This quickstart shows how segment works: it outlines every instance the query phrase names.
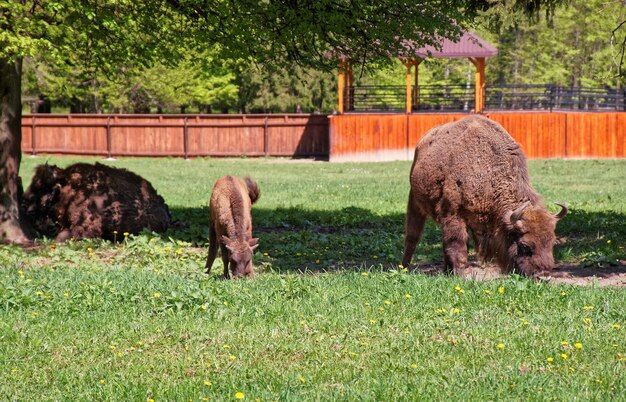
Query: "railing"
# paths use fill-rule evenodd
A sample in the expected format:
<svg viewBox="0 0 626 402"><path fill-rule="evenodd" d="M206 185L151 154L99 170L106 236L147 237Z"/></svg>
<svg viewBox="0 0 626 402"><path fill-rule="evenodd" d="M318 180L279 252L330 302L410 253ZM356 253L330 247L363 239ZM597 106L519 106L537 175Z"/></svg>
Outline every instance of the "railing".
<svg viewBox="0 0 626 402"><path fill-rule="evenodd" d="M470 112L475 108L474 85L425 85L413 88L413 111L454 112Z"/></svg>
<svg viewBox="0 0 626 402"><path fill-rule="evenodd" d="M485 108L490 110L567 110L590 111L625 111L626 102L624 89L602 88L568 87L549 85L525 85L523 86L492 86L486 87L486 97Z"/></svg>
<svg viewBox="0 0 626 402"><path fill-rule="evenodd" d="M552 85L520 85L514 86L499 85L485 87L485 110L522 110L531 111L535 110L594 111L626 111L626 90L609 88L567 87ZM412 112L472 112L475 107L475 94L474 85L424 85L412 88ZM344 95L345 102L344 107L345 112L404 112L406 108L406 86L359 86L346 88Z"/></svg>
<svg viewBox="0 0 626 402"><path fill-rule="evenodd" d="M390 112L404 112L406 101L406 86L359 86L355 87L346 88L344 96L345 102L344 110L352 112L383 111Z"/></svg>

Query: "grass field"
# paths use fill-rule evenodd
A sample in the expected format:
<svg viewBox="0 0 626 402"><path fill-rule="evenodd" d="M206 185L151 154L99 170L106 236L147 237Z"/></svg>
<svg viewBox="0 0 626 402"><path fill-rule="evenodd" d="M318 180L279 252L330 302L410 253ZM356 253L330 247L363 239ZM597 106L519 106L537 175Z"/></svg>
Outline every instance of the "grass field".
<svg viewBox="0 0 626 402"><path fill-rule="evenodd" d="M105 163L133 170L151 181L170 206L174 218L187 225L162 235L147 234L125 237L118 245L95 240L57 244L42 239L40 248L28 251L8 246L0 247L0 399L21 400L276 400L626 400L626 288L578 287L533 281L517 276L484 282L442 275L431 276L399 270L410 162L329 164L267 159L124 159ZM561 243L555 247L556 262L593 269L626 261L626 161L600 161L530 161L531 181L547 202L558 201L568 203L571 213L556 228ZM263 195L253 209L254 233L261 241L254 258L257 276L254 280L222 281L219 257L210 276L204 274L208 214L207 203L214 180L224 174L251 175L258 181ZM429 222L413 261L421 265L441 262L440 230ZM35 165L47 161L64 166L80 159L24 157L21 169L26 184Z"/></svg>

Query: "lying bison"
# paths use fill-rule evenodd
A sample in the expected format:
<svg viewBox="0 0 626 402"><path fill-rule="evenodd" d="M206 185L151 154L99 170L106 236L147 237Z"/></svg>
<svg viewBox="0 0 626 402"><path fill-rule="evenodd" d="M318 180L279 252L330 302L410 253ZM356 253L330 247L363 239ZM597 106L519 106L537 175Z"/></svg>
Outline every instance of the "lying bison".
<svg viewBox="0 0 626 402"><path fill-rule="evenodd" d="M99 238L110 240L119 239L124 232L137 234L145 228L157 232L164 232L170 224L170 213L162 197L158 195L150 183L136 174L124 169L114 168L98 163L94 165L83 163L76 163L64 169L51 165L41 165L37 167L31 183L23 196L22 206L28 220L43 236L56 237L56 241L64 241L68 239Z"/></svg>
<svg viewBox="0 0 626 402"><path fill-rule="evenodd" d="M238 277L248 276L253 277L252 255L254 250L258 245L258 238L252 238L252 229L251 206L260 197L260 190L257 184L248 177L245 178L245 183L240 179L230 176L224 176L217 180L214 186L210 201L209 238L209 248L206 265L206 273L209 274L217 254L217 248L219 243L224 269L224 278L230 278L229 265L233 276Z"/></svg>
<svg viewBox="0 0 626 402"><path fill-rule="evenodd" d="M567 214L567 208L559 204L562 208L556 216L549 213L529 182L526 160L520 147L498 123L481 116L471 116L458 121L438 126L426 133L417 146L410 175L410 190L406 217L404 254L402 264L408 267L422 232L427 217L434 219L442 228L445 269L457 273L467 265L468 228L471 232L478 255L485 260L495 260L504 273L516 269L528 276L534 276L540 271L552 269L554 265L552 250L555 239L555 224Z"/></svg>

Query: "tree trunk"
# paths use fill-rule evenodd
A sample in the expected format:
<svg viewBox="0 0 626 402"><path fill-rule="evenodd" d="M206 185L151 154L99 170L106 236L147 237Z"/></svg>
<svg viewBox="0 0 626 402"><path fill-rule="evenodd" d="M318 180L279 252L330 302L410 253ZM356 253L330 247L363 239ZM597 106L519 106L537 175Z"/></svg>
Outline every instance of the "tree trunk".
<svg viewBox="0 0 626 402"><path fill-rule="evenodd" d="M12 62L0 58L0 243L29 244L28 230L20 220L20 201L22 190L21 181L19 177L19 167L21 160L21 83L22 61L18 60Z"/></svg>

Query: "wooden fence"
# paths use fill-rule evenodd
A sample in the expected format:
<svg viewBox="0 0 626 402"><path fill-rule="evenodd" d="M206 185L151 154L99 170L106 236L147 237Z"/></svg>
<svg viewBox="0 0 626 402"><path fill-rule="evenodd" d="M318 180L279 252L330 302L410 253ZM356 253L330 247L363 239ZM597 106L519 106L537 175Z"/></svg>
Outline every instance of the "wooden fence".
<svg viewBox="0 0 626 402"><path fill-rule="evenodd" d="M500 123L522 147L528 158L626 158L626 112L488 112L486 116ZM457 120L468 114L347 114L330 117L330 140L329 161L412 159L415 146L423 135L431 128L436 125Z"/></svg>
<svg viewBox="0 0 626 402"><path fill-rule="evenodd" d="M46 114L24 115L22 122L22 151L33 154L42 153L114 156L178 156L182 157L211 156L275 156L328 158L332 161L411 159L416 145L425 132L436 125L460 119L468 115L459 113L379 114L368 113L328 116L303 114L267 115L53 115ZM486 116L500 123L518 141L528 158L626 158L626 112L488 112Z"/></svg>
<svg viewBox="0 0 626 402"><path fill-rule="evenodd" d="M328 118L324 115L296 114L238 115L108 115L78 114L66 115L35 114L22 116L22 151L30 154L45 153L114 156L178 156L186 158L200 156L268 156L312 157L328 157Z"/></svg>

